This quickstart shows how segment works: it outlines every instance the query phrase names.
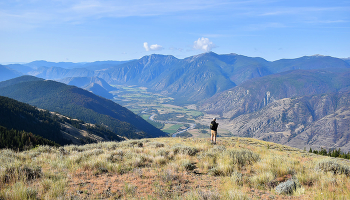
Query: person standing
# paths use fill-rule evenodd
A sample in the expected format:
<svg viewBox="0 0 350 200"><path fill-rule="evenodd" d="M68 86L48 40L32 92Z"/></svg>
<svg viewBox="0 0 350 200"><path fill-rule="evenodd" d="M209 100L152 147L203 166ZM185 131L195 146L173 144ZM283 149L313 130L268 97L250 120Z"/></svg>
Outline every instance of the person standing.
<svg viewBox="0 0 350 200"><path fill-rule="evenodd" d="M212 120L210 125L211 133L211 142L212 144L216 144L217 130L219 123L216 123L216 119L214 116L213 121Z"/></svg>

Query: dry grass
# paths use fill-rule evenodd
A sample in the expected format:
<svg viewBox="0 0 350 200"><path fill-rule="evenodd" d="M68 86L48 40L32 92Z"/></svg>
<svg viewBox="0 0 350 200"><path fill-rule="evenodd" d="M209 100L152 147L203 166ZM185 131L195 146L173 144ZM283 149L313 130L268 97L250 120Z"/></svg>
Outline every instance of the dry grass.
<svg viewBox="0 0 350 200"><path fill-rule="evenodd" d="M219 138L218 145L211 145L207 139L156 138L156 139L131 140L118 143L108 142L78 146L72 145L56 148L41 146L29 151L21 152L14 152L10 150L0 150L0 199L346 199L350 198L349 161L338 159L325 159L325 157L307 153L301 150L248 138ZM291 182L296 181L290 194L277 194L274 189L281 183Z"/></svg>

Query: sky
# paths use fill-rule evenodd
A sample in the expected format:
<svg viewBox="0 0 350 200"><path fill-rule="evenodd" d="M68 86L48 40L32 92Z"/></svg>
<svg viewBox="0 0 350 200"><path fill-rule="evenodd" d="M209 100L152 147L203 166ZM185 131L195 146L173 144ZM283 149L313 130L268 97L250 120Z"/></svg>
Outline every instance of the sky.
<svg viewBox="0 0 350 200"><path fill-rule="evenodd" d="M253 57L261 57L270 61L288 58L294 58L318 54L342 58L350 58L350 0L204 0L64 0L0 0L0 63L29 62L36 60L45 60L55 62L87 62L107 60L114 60L121 61L141 58L146 55L155 54L172 55L180 59L210 51L220 54L228 54L233 53Z"/></svg>

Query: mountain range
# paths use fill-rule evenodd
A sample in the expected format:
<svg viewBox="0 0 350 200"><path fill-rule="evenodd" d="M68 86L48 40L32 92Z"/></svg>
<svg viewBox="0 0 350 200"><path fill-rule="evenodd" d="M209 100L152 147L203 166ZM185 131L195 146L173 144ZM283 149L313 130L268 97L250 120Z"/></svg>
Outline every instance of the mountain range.
<svg viewBox="0 0 350 200"><path fill-rule="evenodd" d="M20 71L18 65L8 65L3 67L12 72L21 71L16 75L29 74L46 79L51 79L86 89L105 98L112 98L108 91L117 90L109 86L114 84L133 85L147 87L149 91L173 97L176 104L197 104L198 109L206 113L216 115L230 124L229 130L232 134L247 137L254 137L270 141L282 143L301 148L306 147L318 148L322 146L328 148L340 148L345 151L350 150L348 143L348 104L350 85L350 60L318 55L272 61L268 61L262 58L231 54L218 55L212 51L183 59L179 59L169 55L154 55L145 56L139 59L124 62L112 61L74 64L70 63L62 63L58 64L40 61L28 64ZM4 93L25 102L25 98L18 93L36 93L23 90L16 94L17 87L9 86L12 80L0 83L0 95ZM42 100L51 101L58 94L52 95L48 93L47 97L38 97L27 101L35 104L46 105ZM62 108L57 101L53 107L45 107L49 109L56 109L69 115L77 111L66 107ZM28 90L38 87L32 83L19 83L25 79L30 79L34 77L22 77L16 81ZM86 105L89 100L81 102L74 100L72 102L84 109L95 108L93 112L98 112L95 106ZM84 100L87 93L75 89L69 89L68 95L73 91L75 95L84 93ZM104 110L103 114L109 113L110 106L102 106ZM102 123L102 121L90 120L83 119L88 122ZM150 135L140 133L136 138ZM53 85L57 82L45 81ZM45 88L40 94L47 92ZM91 114L86 112L85 117Z"/></svg>
<svg viewBox="0 0 350 200"><path fill-rule="evenodd" d="M57 80L72 77L98 77L103 79L109 84L119 84L136 85L146 87L151 91L158 92L175 98L175 102L180 103L195 103L199 102L251 79L292 70L307 70L326 69L333 72L350 68L350 65L346 59L341 59L328 56L315 55L292 59L283 59L271 62L259 57L250 57L234 54L229 54L219 55L212 52L208 52L183 59L178 59L173 56L168 55L159 55L155 54L143 57L137 60L121 62L115 61L106 61L87 63L52 63L44 61L37 61L23 65L34 69L25 74L27 74L46 79Z"/></svg>

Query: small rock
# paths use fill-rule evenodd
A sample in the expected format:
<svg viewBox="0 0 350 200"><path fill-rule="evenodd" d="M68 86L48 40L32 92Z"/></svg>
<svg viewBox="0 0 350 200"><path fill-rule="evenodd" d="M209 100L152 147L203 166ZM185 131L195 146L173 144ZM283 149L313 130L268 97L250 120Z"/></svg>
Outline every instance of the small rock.
<svg viewBox="0 0 350 200"><path fill-rule="evenodd" d="M295 180L291 179L279 184L275 189L276 193L279 194L292 194L294 190L296 190L298 186L298 185Z"/></svg>

